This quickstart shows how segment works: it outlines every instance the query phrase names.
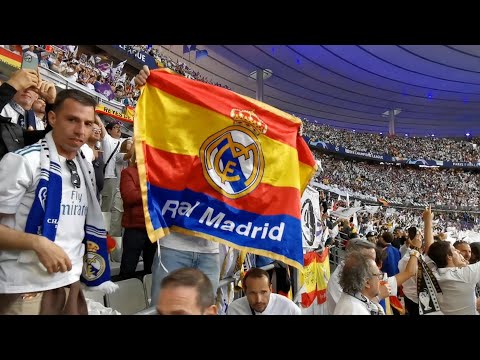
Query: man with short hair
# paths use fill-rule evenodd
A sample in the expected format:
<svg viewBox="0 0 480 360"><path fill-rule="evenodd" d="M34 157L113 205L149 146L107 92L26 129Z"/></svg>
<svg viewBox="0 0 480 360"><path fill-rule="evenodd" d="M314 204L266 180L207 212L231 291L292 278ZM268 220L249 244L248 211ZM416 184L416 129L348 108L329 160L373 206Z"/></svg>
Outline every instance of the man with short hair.
<svg viewBox="0 0 480 360"><path fill-rule="evenodd" d="M80 279L90 287L107 292L113 292L118 286L111 282L105 234L100 207L96 198L93 167L79 150L90 134L94 119L96 100L80 91L69 89L59 93L48 116L52 129L41 142L5 155L0 164L0 314L87 314L87 307L80 284Z"/></svg>
<svg viewBox="0 0 480 360"><path fill-rule="evenodd" d="M217 310L212 285L208 277L199 270L192 268L181 268L169 273L162 281L160 287L160 295L156 307L157 311L159 315L217 315Z"/></svg>
<svg viewBox="0 0 480 360"><path fill-rule="evenodd" d="M457 249L459 252L463 257L466 265L469 265L472 252L469 243L463 240L457 240L453 245L455 249Z"/></svg>
<svg viewBox="0 0 480 360"><path fill-rule="evenodd" d="M227 309L227 315L301 315L301 310L293 301L284 296L278 294L272 293L272 286L268 272L260 268L251 268L245 275L243 281L242 279L245 296L232 302Z"/></svg>

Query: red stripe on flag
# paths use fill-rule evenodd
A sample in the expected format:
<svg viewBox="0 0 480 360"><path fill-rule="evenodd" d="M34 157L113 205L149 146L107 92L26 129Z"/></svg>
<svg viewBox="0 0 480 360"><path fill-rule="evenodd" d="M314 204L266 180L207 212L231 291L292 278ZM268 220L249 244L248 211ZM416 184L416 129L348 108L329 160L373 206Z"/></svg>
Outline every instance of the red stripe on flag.
<svg viewBox="0 0 480 360"><path fill-rule="evenodd" d="M146 145L145 150L147 178L148 182L155 186L176 191L181 191L188 187L190 189L196 192L203 193L216 199L223 201L227 204L235 208L263 215L274 215L285 214L298 219L300 212L300 194L297 189L290 187L277 187L267 184L260 183L256 189L247 196L233 200L225 197L212 188L204 178L201 162L197 156L193 156L169 153Z"/></svg>
<svg viewBox="0 0 480 360"><path fill-rule="evenodd" d="M315 159L312 153L307 144L304 140L303 138L298 138L297 145L298 158L300 162L301 162L312 167L316 165Z"/></svg>
<svg viewBox="0 0 480 360"><path fill-rule="evenodd" d="M286 129L293 127L297 129L299 125L273 113L261 108L245 99L230 91L221 87L207 84L196 80L191 80L179 75L173 74L163 71L152 71L147 81L151 85L178 98L229 117L232 109L237 108L243 110L254 110L261 120L265 122L268 126L267 136L271 138L295 148L297 147L296 137L290 136L286 137L285 134ZM166 86L166 82L161 78L168 78L168 86Z"/></svg>

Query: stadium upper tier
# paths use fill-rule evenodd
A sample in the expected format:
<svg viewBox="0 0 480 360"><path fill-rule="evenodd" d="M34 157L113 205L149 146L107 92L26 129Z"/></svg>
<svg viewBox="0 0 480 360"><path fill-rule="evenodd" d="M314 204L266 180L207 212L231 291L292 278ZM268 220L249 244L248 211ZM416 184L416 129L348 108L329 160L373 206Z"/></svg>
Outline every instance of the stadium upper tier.
<svg viewBox="0 0 480 360"><path fill-rule="evenodd" d="M249 74L259 69L269 69L269 78L264 81L263 101L285 111L316 122L350 130L388 133L390 118L383 113L397 109L395 120L395 134L415 136L434 135L438 137L476 135L480 134L480 72L478 68L480 45L196 45L197 50L184 53L182 45L162 45L180 58L189 59L193 67L215 81L229 86L234 91L255 98L257 85ZM208 50L208 55L197 59L198 49Z"/></svg>
<svg viewBox="0 0 480 360"><path fill-rule="evenodd" d="M443 161L464 162L469 162L476 163L480 161L480 147L472 142L459 139L427 137L386 136L384 135L349 131L332 127L332 126L316 124L308 122L304 122L304 129L303 133L312 140L319 141L361 152L369 152L381 155L386 154L399 159L423 159Z"/></svg>

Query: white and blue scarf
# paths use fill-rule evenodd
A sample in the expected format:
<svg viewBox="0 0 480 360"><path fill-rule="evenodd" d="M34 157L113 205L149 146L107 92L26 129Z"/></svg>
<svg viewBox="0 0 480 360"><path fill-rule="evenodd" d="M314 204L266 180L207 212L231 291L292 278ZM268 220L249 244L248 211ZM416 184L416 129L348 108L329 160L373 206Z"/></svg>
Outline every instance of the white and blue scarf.
<svg viewBox="0 0 480 360"><path fill-rule="evenodd" d="M50 131L41 142L40 161L41 169L40 180L36 189L35 198L26 222L25 232L41 235L55 242L58 221L60 214L62 191L62 172L58 153ZM84 263L80 280L88 286L97 286L110 280L110 270L104 223L99 203L96 198L94 173L93 169L89 169L88 164L82 152L78 151L76 158L84 176L84 183L87 188L88 209L86 217L84 243L86 247L84 258Z"/></svg>

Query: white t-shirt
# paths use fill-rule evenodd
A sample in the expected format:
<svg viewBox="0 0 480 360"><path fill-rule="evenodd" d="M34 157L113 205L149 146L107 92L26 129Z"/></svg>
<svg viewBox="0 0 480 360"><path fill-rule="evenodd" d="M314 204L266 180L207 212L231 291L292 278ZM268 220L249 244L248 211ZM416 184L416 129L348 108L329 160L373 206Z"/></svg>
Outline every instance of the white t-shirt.
<svg viewBox="0 0 480 360"><path fill-rule="evenodd" d="M327 314L331 315L334 314L337 304L343 295L343 290L339 283L340 277L340 273L343 268L344 262L342 261L337 267L330 277L327 286ZM390 286L391 290L391 295L396 297L397 293L397 282L395 276L387 277L387 281Z"/></svg>
<svg viewBox="0 0 480 360"><path fill-rule="evenodd" d="M179 251L186 251L200 253L219 253L219 243L215 241L208 240L195 236L172 231L170 234L160 239L159 242L161 246L167 248Z"/></svg>
<svg viewBox="0 0 480 360"><path fill-rule="evenodd" d="M265 310L261 314L255 311L255 315L301 315L301 309L291 300L284 296L271 292L269 302ZM228 307L227 311L227 315L252 315L251 309L248 302L247 297L243 297L233 301Z"/></svg>
<svg viewBox="0 0 480 360"><path fill-rule="evenodd" d="M60 213L55 244L62 247L72 262L72 270L62 273L49 274L39 261L35 251L14 251L0 250L0 293L21 293L42 291L57 288L74 283L80 279L83 263L83 258L85 247L82 242L84 238L84 228L88 205L87 190L85 184L85 178L77 161L75 161L81 180L81 187L77 189L71 183L71 177L64 158L60 156L60 164L64 175L62 181L62 196ZM16 230L24 231L27 218L35 197L35 191L39 181L40 171L40 144L35 144L19 150L15 153L7 153L0 163L0 223Z"/></svg>
<svg viewBox="0 0 480 360"><path fill-rule="evenodd" d="M112 178L116 178L115 173L116 158L115 154L119 152L121 145L122 139L116 139L112 137L106 132L102 142L102 147L104 152L103 157L105 164L115 149L117 148L114 154L111 159L108 163L106 169L104 179ZM117 146L118 142L120 145Z"/></svg>
<svg viewBox="0 0 480 360"><path fill-rule="evenodd" d="M443 294L438 296L438 301L442 312L446 315L477 315L476 306L475 286L480 280L480 262L459 268L455 267L450 267L433 269L433 273L437 279Z"/></svg>
<svg viewBox="0 0 480 360"><path fill-rule="evenodd" d="M370 311L367 308L365 303L351 295L342 292L341 296L332 314L335 315L371 315Z"/></svg>
<svg viewBox="0 0 480 360"><path fill-rule="evenodd" d="M36 122L36 130L45 130L45 124L42 119L42 118L35 116Z"/></svg>

